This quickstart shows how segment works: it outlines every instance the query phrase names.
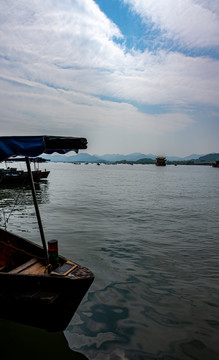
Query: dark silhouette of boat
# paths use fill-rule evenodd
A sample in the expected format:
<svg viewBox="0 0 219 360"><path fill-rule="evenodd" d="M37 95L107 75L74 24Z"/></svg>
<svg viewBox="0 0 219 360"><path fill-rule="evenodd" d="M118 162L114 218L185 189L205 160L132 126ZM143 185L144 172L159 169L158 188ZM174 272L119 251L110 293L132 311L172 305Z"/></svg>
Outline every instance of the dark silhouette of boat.
<svg viewBox="0 0 219 360"><path fill-rule="evenodd" d="M10 320L34 326L51 331L60 331L65 329L70 321L94 279L93 273L88 269L58 254L58 245L57 241L52 241L48 242L48 248L45 238L35 192L33 177L30 167L29 156L37 156L44 152L48 153L57 152L64 153L71 150L86 149L87 145L86 139L82 138L68 138L43 136L41 137L0 137L0 161L5 160L8 156L15 155L20 155L25 156L30 182L36 214L39 226L40 234L43 246L40 246L28 240L11 233L4 229L0 229L0 317Z"/></svg>
<svg viewBox="0 0 219 360"><path fill-rule="evenodd" d="M28 172L23 170L19 170L16 168L12 168L8 167L7 169L0 169L0 184L5 184L3 185L10 184L24 184L28 182L29 180L29 176ZM32 173L33 179L36 183L40 181L40 179L47 178L50 172L45 170L44 171L38 170L33 170Z"/></svg>
<svg viewBox="0 0 219 360"><path fill-rule="evenodd" d="M213 167L219 168L219 160L216 161L216 162L212 164L212 168Z"/></svg>

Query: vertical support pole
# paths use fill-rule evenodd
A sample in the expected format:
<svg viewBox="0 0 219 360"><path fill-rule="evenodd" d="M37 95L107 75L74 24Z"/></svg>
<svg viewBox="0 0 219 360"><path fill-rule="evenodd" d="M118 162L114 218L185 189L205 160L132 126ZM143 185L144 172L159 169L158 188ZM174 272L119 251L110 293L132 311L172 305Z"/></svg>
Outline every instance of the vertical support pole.
<svg viewBox="0 0 219 360"><path fill-rule="evenodd" d="M38 223L39 228L42 242L46 259L47 266L49 264L49 260L47 248L44 233L41 218L37 201L36 197L36 193L34 184L32 172L31 173L30 161L28 157L25 157L26 163L27 168L30 179L30 183L32 192L33 200Z"/></svg>

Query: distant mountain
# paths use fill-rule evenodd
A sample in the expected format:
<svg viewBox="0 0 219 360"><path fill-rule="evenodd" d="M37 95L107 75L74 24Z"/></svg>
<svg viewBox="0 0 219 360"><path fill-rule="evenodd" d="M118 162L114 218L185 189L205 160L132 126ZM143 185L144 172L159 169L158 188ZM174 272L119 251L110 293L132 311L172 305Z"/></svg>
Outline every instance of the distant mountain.
<svg viewBox="0 0 219 360"><path fill-rule="evenodd" d="M124 155L116 154L107 154L99 156L95 154L94 156L104 161L109 162L114 162L122 160L124 157Z"/></svg>
<svg viewBox="0 0 219 360"><path fill-rule="evenodd" d="M210 153L212 154L208 154L200 157L199 160L201 162L213 162L219 160L219 153Z"/></svg>
<svg viewBox="0 0 219 360"><path fill-rule="evenodd" d="M99 159L103 160L107 162L114 162L123 160L130 161L136 161L138 160L146 157L147 156L141 153L132 153L127 155L115 154L107 154L99 156L97 155L94 156L99 157Z"/></svg>
<svg viewBox="0 0 219 360"><path fill-rule="evenodd" d="M202 154L203 155L198 154L200 155L196 154L192 154L192 155L184 157L183 160L196 160L200 158L200 157L204 155Z"/></svg>
<svg viewBox="0 0 219 360"><path fill-rule="evenodd" d="M53 162L91 162L89 163L96 162L100 162L100 160L97 156L88 154L89 153L81 153L74 155L70 156L64 155L43 155L42 157Z"/></svg>
<svg viewBox="0 0 219 360"><path fill-rule="evenodd" d="M157 156L162 156L162 154L155 155L151 154L133 153L126 155L119 154L91 155L88 153L80 153L75 155L70 156L64 155L43 155L42 157L49 160L53 162L86 162L88 163L107 162L111 163L119 161L128 161L135 162L142 159L150 159L155 160ZM218 158L218 154L201 155L194 154L184 157L168 156L165 158L169 161L183 161L196 160L201 159L207 156L214 155ZM211 161L209 160L202 160L205 161Z"/></svg>
<svg viewBox="0 0 219 360"><path fill-rule="evenodd" d="M115 154L110 154L100 155L102 156L94 155L96 156L100 157L98 158L109 162L113 162L125 160L128 161L137 161L144 158L151 159L155 160L157 156L162 156L163 154L154 155L152 154L132 153L127 155ZM184 157L168 156L166 158L167 160L172 161L181 161L194 159L194 160L198 159L198 158L203 155L194 154L189 156Z"/></svg>
<svg viewBox="0 0 219 360"><path fill-rule="evenodd" d="M195 160L199 159L200 155L201 156L203 155L194 154L184 157L168 156L166 158L167 160L172 161L184 161Z"/></svg>
<svg viewBox="0 0 219 360"><path fill-rule="evenodd" d="M87 153L81 153L74 155L70 156L64 155L43 155L43 158L47 159L53 162L86 162L90 163L101 162L115 162L123 160L130 161L136 161L142 158L146 158L146 155L139 153L133 153L128 155L114 154L108 154L100 156L98 155L91 155ZM153 157L156 158L156 156Z"/></svg>

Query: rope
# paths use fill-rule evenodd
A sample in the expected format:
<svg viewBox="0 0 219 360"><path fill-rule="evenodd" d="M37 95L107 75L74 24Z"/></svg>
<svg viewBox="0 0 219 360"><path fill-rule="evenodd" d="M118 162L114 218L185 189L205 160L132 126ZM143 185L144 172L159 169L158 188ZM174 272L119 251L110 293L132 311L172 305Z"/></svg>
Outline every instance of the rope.
<svg viewBox="0 0 219 360"><path fill-rule="evenodd" d="M56 270L60 268L61 266L61 265L59 262L56 268L54 269L52 265L52 264L49 263L46 267L46 271L47 269L49 273L53 271L54 270Z"/></svg>
<svg viewBox="0 0 219 360"><path fill-rule="evenodd" d="M11 244L5 243L4 244L4 245L12 248L18 251L25 253L25 254L30 256L31 257L37 258L37 259L41 260L45 260L45 257L36 256L34 253L34 255L22 249L18 248Z"/></svg>
<svg viewBox="0 0 219 360"><path fill-rule="evenodd" d="M2 208L2 211L4 219L4 227L6 231L7 229L7 225L9 221L11 215L15 208L15 207L18 203L19 198L21 195L22 194L20 190L20 193L19 191L15 199L14 200L14 204L10 212L9 213L8 217L6 219L6 214L4 210ZM24 179L22 184L20 185L23 186L24 186L26 179Z"/></svg>

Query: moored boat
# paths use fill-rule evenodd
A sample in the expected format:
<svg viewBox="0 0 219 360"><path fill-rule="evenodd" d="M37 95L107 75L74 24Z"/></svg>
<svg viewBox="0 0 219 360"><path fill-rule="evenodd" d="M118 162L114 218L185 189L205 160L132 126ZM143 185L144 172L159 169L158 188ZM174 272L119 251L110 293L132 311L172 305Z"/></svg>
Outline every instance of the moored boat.
<svg viewBox="0 0 219 360"><path fill-rule="evenodd" d="M26 184L29 180L29 176L28 172L23 170L19 170L16 168L9 168L9 167L6 169L0 169L0 183L5 185L8 184ZM32 171L33 178L35 182L39 182L41 178L48 177L49 173L50 172L43 172L40 170L34 170L36 171Z"/></svg>
<svg viewBox="0 0 219 360"><path fill-rule="evenodd" d="M43 248L23 238L2 229L0 229L0 317L45 329L49 331L61 331L65 329L72 318L79 305L93 281L94 277L91 271L62 256L58 256L58 261L56 266L50 272L49 270Z"/></svg>
<svg viewBox="0 0 219 360"><path fill-rule="evenodd" d="M35 192L33 177L30 167L29 156L37 156L44 152L48 153L57 152L64 153L71 150L86 149L87 145L86 139L82 138L68 138L43 136L41 137L0 137L0 161L4 160L8 157L14 155L20 155L25 156L36 213L42 242L42 246L11 233L4 229L0 229L0 317L30 325L39 327L51 331L60 331L65 329L73 316L84 296L94 280L94 275L90 270L58 254L58 246L56 241L46 243Z"/></svg>

